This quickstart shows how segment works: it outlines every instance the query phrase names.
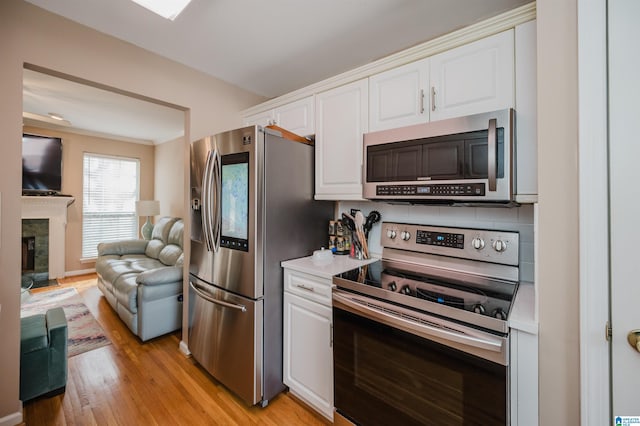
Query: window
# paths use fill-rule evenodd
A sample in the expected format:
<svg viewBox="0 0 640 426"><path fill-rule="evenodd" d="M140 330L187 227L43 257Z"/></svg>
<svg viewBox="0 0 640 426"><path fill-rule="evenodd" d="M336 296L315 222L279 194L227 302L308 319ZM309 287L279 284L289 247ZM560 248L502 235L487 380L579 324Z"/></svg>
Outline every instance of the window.
<svg viewBox="0 0 640 426"><path fill-rule="evenodd" d="M106 156L95 154L85 153L83 161L83 217L82 240L82 258L97 258L97 243L106 242L137 237L138 220L135 209L135 204L139 194L139 160L131 158Z"/></svg>

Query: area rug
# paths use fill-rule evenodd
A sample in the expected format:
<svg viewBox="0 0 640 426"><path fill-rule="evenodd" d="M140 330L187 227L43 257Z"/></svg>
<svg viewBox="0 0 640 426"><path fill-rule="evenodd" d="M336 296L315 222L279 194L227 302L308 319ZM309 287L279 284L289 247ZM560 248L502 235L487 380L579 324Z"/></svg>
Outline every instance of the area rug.
<svg viewBox="0 0 640 426"><path fill-rule="evenodd" d="M75 288L65 288L33 294L22 301L21 312L21 318L35 314L44 313L49 309L61 306L64 310L68 325L68 357L74 356L110 344L102 328L92 315Z"/></svg>

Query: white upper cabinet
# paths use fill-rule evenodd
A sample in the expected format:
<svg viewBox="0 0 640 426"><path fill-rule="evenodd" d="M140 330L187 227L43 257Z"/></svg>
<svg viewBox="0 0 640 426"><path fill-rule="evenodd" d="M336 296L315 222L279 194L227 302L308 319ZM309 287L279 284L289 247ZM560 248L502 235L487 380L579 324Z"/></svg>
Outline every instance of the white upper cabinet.
<svg viewBox="0 0 640 426"><path fill-rule="evenodd" d="M369 77L369 131L375 131L423 123L429 120L429 59L427 58Z"/></svg>
<svg viewBox="0 0 640 426"><path fill-rule="evenodd" d="M274 120L274 110L266 110L268 111L261 112L250 116L244 117L243 122L243 126L259 125L264 127L265 126L273 124Z"/></svg>
<svg viewBox="0 0 640 426"><path fill-rule="evenodd" d="M296 134L303 136L313 135L315 122L314 115L314 96L312 95L294 102L269 110L252 115L244 118L244 125L258 125L265 126L274 124Z"/></svg>
<svg viewBox="0 0 640 426"><path fill-rule="evenodd" d="M298 135L305 136L314 134L315 121L314 114L314 96L310 96L305 98L277 108L274 110L275 124Z"/></svg>
<svg viewBox="0 0 640 426"><path fill-rule="evenodd" d="M430 57L430 120L432 121L513 107L515 102L514 97L514 32L512 29Z"/></svg>
<svg viewBox="0 0 640 426"><path fill-rule="evenodd" d="M365 78L321 93L316 94L315 107L316 118L315 161L316 180L315 185L315 198L329 200L357 200L362 199L362 186L363 134L368 131L368 79Z"/></svg>

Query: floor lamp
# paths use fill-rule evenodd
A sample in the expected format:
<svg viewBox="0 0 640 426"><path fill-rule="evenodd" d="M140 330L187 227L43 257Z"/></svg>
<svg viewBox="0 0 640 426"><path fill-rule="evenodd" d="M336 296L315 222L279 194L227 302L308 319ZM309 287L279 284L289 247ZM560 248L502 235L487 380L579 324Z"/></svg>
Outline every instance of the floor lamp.
<svg viewBox="0 0 640 426"><path fill-rule="evenodd" d="M142 237L147 240L150 240L152 235L153 225L150 221L150 217L160 214L159 201L155 200L141 200L136 202L136 212L138 216L147 216L146 222L142 226L140 232Z"/></svg>

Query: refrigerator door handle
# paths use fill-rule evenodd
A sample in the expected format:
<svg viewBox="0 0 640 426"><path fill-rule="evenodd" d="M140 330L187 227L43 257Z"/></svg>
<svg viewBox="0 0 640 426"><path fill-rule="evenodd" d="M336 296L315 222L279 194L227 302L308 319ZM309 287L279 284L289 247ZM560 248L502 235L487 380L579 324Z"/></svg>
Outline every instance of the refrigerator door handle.
<svg viewBox="0 0 640 426"><path fill-rule="evenodd" d="M213 155L213 161L212 168L214 193L212 211L214 215L213 218L213 233L212 233L214 248L214 252L216 252L220 249L221 227L221 183L222 179L221 174L221 158L219 152L215 149Z"/></svg>
<svg viewBox="0 0 640 426"><path fill-rule="evenodd" d="M212 303L225 307L239 310L242 312L246 312L246 307L243 305L230 303L213 298L205 293L200 289L194 283L190 281L190 287L195 291L197 295L206 300Z"/></svg>
<svg viewBox="0 0 640 426"><path fill-rule="evenodd" d="M209 152L207 156L202 179L202 192L201 215L202 225L204 236L205 244L207 251L214 251L214 245L211 236L210 210L211 204L211 165L213 153Z"/></svg>

